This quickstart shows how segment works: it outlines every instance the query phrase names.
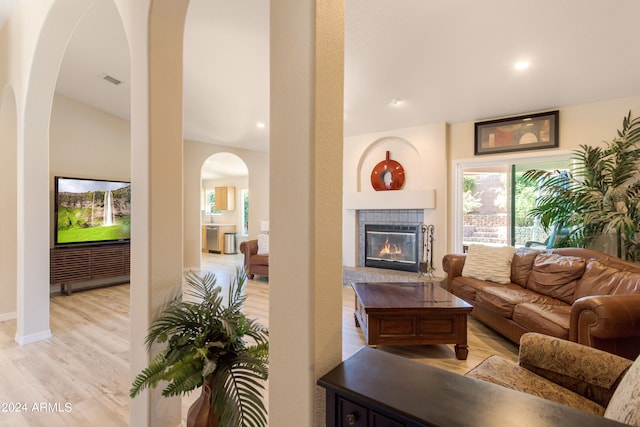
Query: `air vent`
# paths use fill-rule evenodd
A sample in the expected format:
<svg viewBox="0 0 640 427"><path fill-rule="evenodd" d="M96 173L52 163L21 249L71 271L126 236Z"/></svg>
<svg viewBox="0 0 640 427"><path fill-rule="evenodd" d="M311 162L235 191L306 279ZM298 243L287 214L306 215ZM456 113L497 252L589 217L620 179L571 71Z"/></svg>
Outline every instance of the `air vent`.
<svg viewBox="0 0 640 427"><path fill-rule="evenodd" d="M122 81L115 78L107 74L106 74L101 77L104 79L104 80L117 86L118 85L122 83Z"/></svg>

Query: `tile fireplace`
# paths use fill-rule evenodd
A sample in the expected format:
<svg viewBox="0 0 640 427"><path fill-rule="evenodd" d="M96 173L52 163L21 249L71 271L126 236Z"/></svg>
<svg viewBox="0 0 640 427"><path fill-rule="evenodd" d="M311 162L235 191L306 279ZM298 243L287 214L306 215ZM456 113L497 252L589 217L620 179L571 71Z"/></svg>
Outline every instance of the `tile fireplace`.
<svg viewBox="0 0 640 427"><path fill-rule="evenodd" d="M404 271L417 272L418 268L420 241L420 227L416 225L374 224L365 224L365 240L364 244L365 254L365 266L379 268Z"/></svg>

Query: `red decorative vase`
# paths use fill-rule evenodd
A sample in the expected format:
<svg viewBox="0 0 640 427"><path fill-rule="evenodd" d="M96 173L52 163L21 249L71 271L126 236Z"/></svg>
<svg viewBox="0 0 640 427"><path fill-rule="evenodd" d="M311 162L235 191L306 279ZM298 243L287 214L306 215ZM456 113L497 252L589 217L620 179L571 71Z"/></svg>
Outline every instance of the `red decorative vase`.
<svg viewBox="0 0 640 427"><path fill-rule="evenodd" d="M214 412L211 407L211 388L213 381L213 376L211 375L203 382L201 395L199 397L191 406L188 411L186 427L219 427L219 424L216 419Z"/></svg>

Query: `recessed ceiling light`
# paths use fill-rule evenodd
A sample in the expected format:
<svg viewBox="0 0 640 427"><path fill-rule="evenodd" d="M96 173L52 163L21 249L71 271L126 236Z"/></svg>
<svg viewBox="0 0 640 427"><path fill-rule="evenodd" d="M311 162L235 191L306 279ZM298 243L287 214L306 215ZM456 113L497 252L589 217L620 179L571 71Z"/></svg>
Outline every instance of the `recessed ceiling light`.
<svg viewBox="0 0 640 427"><path fill-rule="evenodd" d="M263 122L258 122L256 125L258 128L263 129L266 127L265 123Z"/></svg>
<svg viewBox="0 0 640 427"><path fill-rule="evenodd" d="M394 106L398 106L402 104L402 99L398 98L393 98L390 103L390 105Z"/></svg>
<svg viewBox="0 0 640 427"><path fill-rule="evenodd" d="M518 61L514 66L515 69L518 70L522 70L527 69L530 65L529 61Z"/></svg>

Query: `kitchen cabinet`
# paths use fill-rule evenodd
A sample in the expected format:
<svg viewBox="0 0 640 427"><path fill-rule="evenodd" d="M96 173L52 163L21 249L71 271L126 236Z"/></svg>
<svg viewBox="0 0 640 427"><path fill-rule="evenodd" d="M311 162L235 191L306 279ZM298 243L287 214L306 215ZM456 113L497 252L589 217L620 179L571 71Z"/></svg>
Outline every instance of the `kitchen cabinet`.
<svg viewBox="0 0 640 427"><path fill-rule="evenodd" d="M235 187L231 186L223 186L219 187L215 187L215 210L235 210L235 202L236 194Z"/></svg>
<svg viewBox="0 0 640 427"><path fill-rule="evenodd" d="M225 233L231 233L236 232L236 226L232 224L209 224L205 225L202 225L202 238L203 252L222 253L224 249L224 243ZM215 235L217 240L215 243L207 245L207 226L211 229L209 232L212 236Z"/></svg>

